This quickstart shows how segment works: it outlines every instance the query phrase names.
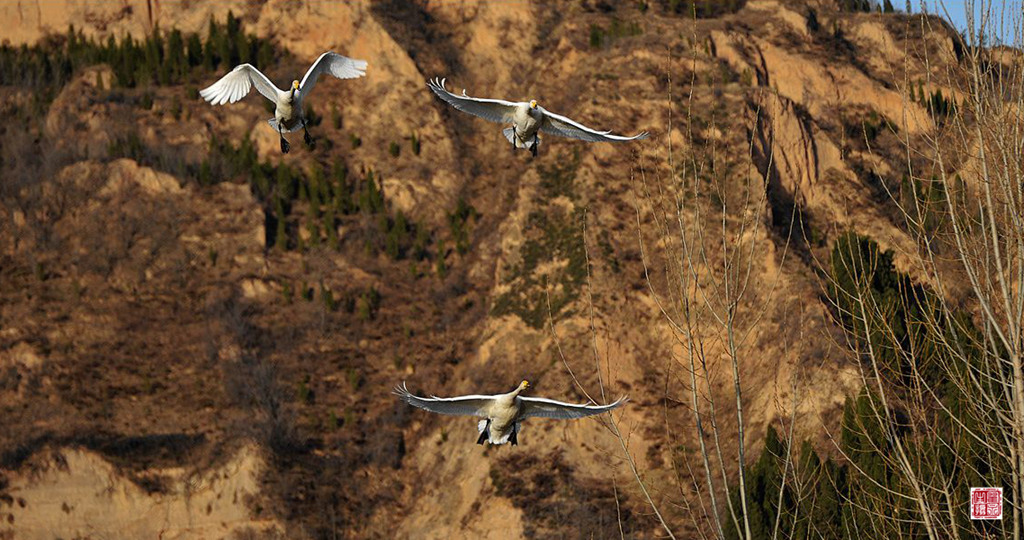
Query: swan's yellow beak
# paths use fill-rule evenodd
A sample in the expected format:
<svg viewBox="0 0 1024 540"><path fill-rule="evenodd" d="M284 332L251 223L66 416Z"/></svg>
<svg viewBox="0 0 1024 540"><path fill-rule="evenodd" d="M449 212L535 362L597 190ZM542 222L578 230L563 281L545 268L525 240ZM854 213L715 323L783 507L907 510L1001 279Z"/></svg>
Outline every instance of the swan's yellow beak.
<svg viewBox="0 0 1024 540"><path fill-rule="evenodd" d="M535 100L531 100L529 103L531 109L535 109L537 106L537 101Z"/></svg>
<svg viewBox="0 0 1024 540"><path fill-rule="evenodd" d="M299 81L295 80L292 85L293 89L298 90L299 88Z"/></svg>

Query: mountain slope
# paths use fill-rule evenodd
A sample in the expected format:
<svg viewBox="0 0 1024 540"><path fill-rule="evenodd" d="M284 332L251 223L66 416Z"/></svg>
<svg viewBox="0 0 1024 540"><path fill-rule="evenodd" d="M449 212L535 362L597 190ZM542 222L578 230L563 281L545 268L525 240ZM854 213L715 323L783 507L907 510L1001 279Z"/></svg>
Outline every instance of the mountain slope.
<svg viewBox="0 0 1024 540"><path fill-rule="evenodd" d="M150 0L113 6L22 2L0 8L3 19L22 21L0 31L0 39L31 44L72 24L86 36L141 35L157 27L205 34L209 18L237 14L245 29L287 51L267 72L280 85L300 75L319 52L329 49L370 62L365 79L321 82L310 102L323 121L312 130L321 145L281 155L259 96L218 109L186 96L227 68L172 85L113 90L111 68L99 65L78 72L49 105L37 134L53 168L5 193L0 348L3 410L11 429L1 438L8 533L20 538L45 503L29 465L48 452L96 452L131 480L172 467L216 471L245 439L257 442L259 490L246 502L254 531L287 531L287 537L546 537L583 531L596 538L615 535L656 536L659 529L611 431L596 421L526 423L519 447L476 447L474 421L430 416L401 406L387 390L405 379L413 391L441 395L501 391L527 377L540 395L577 402L592 395L632 397L618 423L659 508L682 534L696 534L684 504L698 494L678 491L679 464L698 444L692 419L686 344L674 326L679 307L679 237L663 230L669 200L686 201L689 178L715 178L727 242L707 249L708 271L694 270L694 280L712 279L735 245L742 246L749 292L736 307L746 444L758 451L767 425L794 416L802 436L820 443L861 381L823 300L818 272L836 235L851 228L898 252L914 249L878 185L880 176L898 183L900 138L934 131L934 119L892 82L907 48L933 49L936 66L957 61L952 39L908 33L907 15L844 14L827 2L816 3L816 28L796 2L750 1L735 12L696 21L653 4L575 3L560 12L529 3L169 3ZM425 80L438 75L472 95L537 100L548 109L615 133L653 132L650 141L616 146L546 138L536 159L510 149L497 126L452 110L426 91ZM705 396L716 397L722 432L737 438L729 344L713 316L716 299L696 322L711 360ZM379 187L384 201L322 220L327 196L351 184L356 200ZM262 192L254 173L216 155L251 152L274 187ZM69 512L62 534L113 523ZM698 231L702 218L687 212L676 229ZM275 207L285 185L297 192L288 210ZM6 103L19 103L17 88L4 87ZM923 79L924 68L913 64L909 80Z"/></svg>

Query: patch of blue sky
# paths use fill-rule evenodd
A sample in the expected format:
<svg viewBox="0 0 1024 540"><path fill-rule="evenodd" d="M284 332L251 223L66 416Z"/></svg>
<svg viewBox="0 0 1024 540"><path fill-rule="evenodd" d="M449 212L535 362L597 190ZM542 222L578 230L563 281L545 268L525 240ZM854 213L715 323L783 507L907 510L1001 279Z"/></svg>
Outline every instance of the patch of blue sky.
<svg viewBox="0 0 1024 540"><path fill-rule="evenodd" d="M975 36L984 35L984 44L989 45L1002 44L1022 48L1022 0L999 1L995 0L909 0L908 4L915 13L925 12L939 15L949 20L954 27L967 37L969 35ZM905 8L897 2L892 1L897 8Z"/></svg>

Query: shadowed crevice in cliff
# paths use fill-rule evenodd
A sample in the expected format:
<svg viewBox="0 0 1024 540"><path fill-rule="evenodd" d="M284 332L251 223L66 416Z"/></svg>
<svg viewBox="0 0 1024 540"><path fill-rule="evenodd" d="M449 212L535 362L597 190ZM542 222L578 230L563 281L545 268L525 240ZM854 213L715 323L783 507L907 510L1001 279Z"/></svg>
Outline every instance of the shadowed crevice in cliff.
<svg viewBox="0 0 1024 540"><path fill-rule="evenodd" d="M194 463L197 453L207 447L207 440L204 434L174 433L165 433L142 435L127 435L83 430L80 432L67 435L56 435L51 432L45 432L32 439L21 441L18 445L9 447L0 456L0 468L8 470L17 470L31 457L39 451L48 447L56 448L81 447L97 452L117 467L128 469L145 469L151 467L168 467Z"/></svg>
<svg viewBox="0 0 1024 540"><path fill-rule="evenodd" d="M422 73L429 74L449 74L461 72L462 64L459 50L452 42L450 32L443 28L425 8L422 1L382 0L372 3L370 11L379 24L387 31L391 38L403 48Z"/></svg>
<svg viewBox="0 0 1024 540"><path fill-rule="evenodd" d="M811 221L811 217L800 202L795 179L782 177L779 160L790 162L794 157L784 155L778 145L774 118L768 114L767 108L750 103L750 108L756 116L754 132L747 136L754 142L751 146L751 158L765 182L766 197L770 210L770 225L774 232L773 239L777 242L784 244L788 241L789 245L806 264L812 262L811 250L824 240ZM806 137L805 155L807 168L816 168L816 153L813 138ZM807 134L806 119L796 115L802 134Z"/></svg>
<svg viewBox="0 0 1024 540"><path fill-rule="evenodd" d="M583 478L576 474L573 466L565 461L559 449L543 455L515 454L502 458L490 466L490 478L498 495L509 499L515 507L521 509L526 517L524 535L529 538L572 537L574 533L586 530L613 531L623 526L622 532L627 535L643 535L645 519L630 512L624 492L616 492L608 481Z"/></svg>
<svg viewBox="0 0 1024 540"><path fill-rule="evenodd" d="M404 481L392 473L402 468L402 460L406 453L405 439L401 428L408 423L409 410L396 403L381 414L365 418L357 418L337 440L331 442L320 439L306 439L307 448L276 451L271 455L266 469L260 480L276 508L272 513L293 522L301 522L306 532L313 538L334 538L340 530L349 530L370 520L381 506L397 506L404 488ZM341 448L346 449L343 455L337 452Z"/></svg>

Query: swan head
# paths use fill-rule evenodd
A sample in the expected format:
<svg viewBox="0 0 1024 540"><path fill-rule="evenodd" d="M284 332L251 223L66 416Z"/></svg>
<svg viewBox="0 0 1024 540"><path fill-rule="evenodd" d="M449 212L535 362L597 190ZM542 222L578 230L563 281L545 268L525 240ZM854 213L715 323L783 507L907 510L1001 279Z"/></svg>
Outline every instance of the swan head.
<svg viewBox="0 0 1024 540"><path fill-rule="evenodd" d="M519 387L519 391L523 391L529 388L530 384L527 380L523 380L520 384Z"/></svg>
<svg viewBox="0 0 1024 540"><path fill-rule="evenodd" d="M299 84L300 84L298 80L293 80L291 87L291 88L293 92L297 92L299 89Z"/></svg>
<svg viewBox="0 0 1024 540"><path fill-rule="evenodd" d="M529 105L531 109L536 109L537 107L537 101L535 100L530 100ZM526 381L523 382L526 383Z"/></svg>

